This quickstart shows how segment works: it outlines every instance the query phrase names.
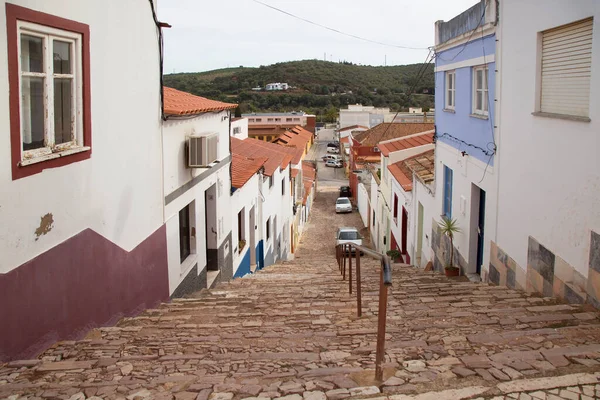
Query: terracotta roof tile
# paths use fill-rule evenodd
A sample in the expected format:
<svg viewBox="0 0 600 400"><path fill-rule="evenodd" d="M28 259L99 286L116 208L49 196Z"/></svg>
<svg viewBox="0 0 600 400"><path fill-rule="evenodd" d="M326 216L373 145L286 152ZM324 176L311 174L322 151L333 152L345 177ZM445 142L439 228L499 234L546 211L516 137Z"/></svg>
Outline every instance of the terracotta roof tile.
<svg viewBox="0 0 600 400"><path fill-rule="evenodd" d="M380 142L401 137L423 132L429 131L434 129L434 123L382 123L366 131L364 131L354 135L354 139L358 141L363 145L368 146L374 146Z"/></svg>
<svg viewBox="0 0 600 400"><path fill-rule="evenodd" d="M368 130L369 128L365 126L359 125L353 125L351 126L345 127L338 130L338 132L343 132L348 130L357 129L363 129Z"/></svg>
<svg viewBox="0 0 600 400"><path fill-rule="evenodd" d="M239 154L233 153L231 162L232 168L231 174L232 184L233 188L240 188L269 160L266 158L248 158Z"/></svg>
<svg viewBox="0 0 600 400"><path fill-rule="evenodd" d="M218 101L212 100L168 87L164 87L164 111L166 115L192 115L206 112L227 110L232 109L237 107L237 104L226 103Z"/></svg>
<svg viewBox="0 0 600 400"><path fill-rule="evenodd" d="M309 196L312 190L314 183L316 179L316 168L309 162L304 161L302 164L304 190L305 188L303 199L303 205L306 205Z"/></svg>
<svg viewBox="0 0 600 400"><path fill-rule="evenodd" d="M295 169L292 169L291 176L292 178L296 178L298 175L300 171L301 170L297 168L293 168Z"/></svg>
<svg viewBox="0 0 600 400"><path fill-rule="evenodd" d="M387 157L392 152L403 150L410 148L421 146L429 144L433 144L434 131L429 131L427 132L397 139L383 143L380 143L377 145L383 155Z"/></svg>
<svg viewBox="0 0 600 400"><path fill-rule="evenodd" d="M275 171L279 168L284 169L291 163L293 156L286 151L285 152L285 147L278 145L251 138L243 140L231 137L231 148L232 154L237 154L248 158L252 158L256 159L261 158L268 158L264 165L266 176L272 176ZM292 149L290 150L294 151L297 149Z"/></svg>
<svg viewBox="0 0 600 400"><path fill-rule="evenodd" d="M411 191L413 187L413 172L424 183L428 183L434 180L435 159L434 156L434 150L432 149L396 163L389 165L388 169L392 175L405 191Z"/></svg>

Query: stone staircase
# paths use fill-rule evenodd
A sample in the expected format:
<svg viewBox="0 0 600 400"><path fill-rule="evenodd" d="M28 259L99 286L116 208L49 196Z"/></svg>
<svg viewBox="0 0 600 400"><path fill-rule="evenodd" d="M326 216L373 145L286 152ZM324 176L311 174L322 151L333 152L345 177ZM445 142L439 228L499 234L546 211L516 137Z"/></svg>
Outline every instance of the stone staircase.
<svg viewBox="0 0 600 400"><path fill-rule="evenodd" d="M503 382L540 377L600 371L600 326L596 310L579 305L570 305L508 289L424 272L403 264L393 265L393 285L389 291L384 382L374 382L375 351L380 267L378 261L365 257L361 258L363 317L356 318L356 293L348 294L348 281L343 281L334 258L331 242L335 225L323 205L315 202L312 222L293 261L277 264L244 278L218 284L215 289L205 290L146 311L136 317L122 319L117 326L92 330L84 340L57 343L35 360L22 360L0 365L0 397L26 395L30 398L82 399L87 398L120 399L148 398L229 400L256 397L316 400L366 397L397 393L411 394L440 390L467 390L467 395L454 394L447 398L467 398L482 391L468 391L472 386L488 388ZM350 214L342 224L357 225Z"/></svg>

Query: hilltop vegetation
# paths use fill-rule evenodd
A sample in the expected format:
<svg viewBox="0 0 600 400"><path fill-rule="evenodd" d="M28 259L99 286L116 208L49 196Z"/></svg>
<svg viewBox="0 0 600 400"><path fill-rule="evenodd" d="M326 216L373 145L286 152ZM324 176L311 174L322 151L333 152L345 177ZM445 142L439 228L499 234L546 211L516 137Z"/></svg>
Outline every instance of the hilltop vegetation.
<svg viewBox="0 0 600 400"><path fill-rule="evenodd" d="M422 64L379 67L309 60L280 63L256 68L235 67L198 73L186 73L165 75L164 79L165 85L201 96L240 104L241 112L302 110L322 116L324 120L331 120L339 108L349 104L359 103L381 107L389 107L394 111L406 109L411 106L419 106L427 109L433 106L434 80L432 64L428 66L422 79L417 83L417 74ZM252 91L253 87L263 87L270 82L287 82L293 89L278 92ZM406 95L416 83L414 94L410 96Z"/></svg>

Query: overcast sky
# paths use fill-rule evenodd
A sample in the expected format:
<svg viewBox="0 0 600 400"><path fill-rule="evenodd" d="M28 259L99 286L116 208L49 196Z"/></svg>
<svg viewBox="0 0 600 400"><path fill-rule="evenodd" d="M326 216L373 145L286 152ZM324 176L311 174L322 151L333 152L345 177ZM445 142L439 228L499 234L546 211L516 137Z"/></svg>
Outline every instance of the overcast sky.
<svg viewBox="0 0 600 400"><path fill-rule="evenodd" d="M205 0L158 0L158 16L160 20L171 24L172 28L164 30L165 56L164 73L191 72L238 66L254 67L293 60L314 59L333 61L344 60L367 65L385 65L397 65L424 62L428 50L403 49L371 43L341 35L291 17L250 0L209 1ZM448 20L477 3L477 0L430 0L426 2L411 0L260 0L263 2L319 24L360 37L393 45L425 48L434 44L434 21L439 20Z"/></svg>

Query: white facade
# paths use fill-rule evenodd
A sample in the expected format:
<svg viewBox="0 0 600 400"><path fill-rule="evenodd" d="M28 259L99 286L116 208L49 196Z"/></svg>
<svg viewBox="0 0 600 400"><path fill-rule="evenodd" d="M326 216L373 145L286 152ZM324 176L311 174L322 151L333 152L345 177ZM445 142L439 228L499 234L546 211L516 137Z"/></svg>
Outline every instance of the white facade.
<svg viewBox="0 0 600 400"><path fill-rule="evenodd" d="M408 235L408 247L411 252L411 263L418 267L423 268L433 259L432 242L432 228L433 224L437 224L439 214L435 202L435 193L429 185L425 185L413 176L413 186L411 203L409 204L410 210L408 218L408 229L413 232Z"/></svg>
<svg viewBox="0 0 600 400"><path fill-rule="evenodd" d="M230 202L230 175L229 166L230 162L229 141L229 110L215 113L205 113L191 119L170 119L164 122L163 136L164 180L165 203L164 216L167 228L167 235L170 295L188 275L194 266L198 275L206 272L209 262L207 249L217 250L222 249L228 255L233 250L231 241L224 243L231 237L232 213ZM186 138L192 135L199 136L213 134L218 133L217 159L221 161L210 168L187 168L186 149ZM192 206L191 225L196 234L192 238L192 252L184 261L180 260L180 227L179 212L188 205ZM213 271L219 270L215 265L211 265Z"/></svg>
<svg viewBox="0 0 600 400"><path fill-rule="evenodd" d="M243 140L248 138L248 119L243 117L241 118L236 118L232 119L230 128L230 132L231 136Z"/></svg>
<svg viewBox="0 0 600 400"><path fill-rule="evenodd" d="M517 286L539 291L541 285L533 267L538 264L535 249L539 244L552 254L554 282L561 281L582 295L586 291L598 303L598 273L592 267L591 262L596 250L589 236L600 232L600 163L598 157L600 146L600 28L600 9L597 2L592 0L577 1L577 6L558 1L552 1L542 4L532 0L520 1L507 0L500 3L501 26L498 57L502 80L500 86L500 135L498 155L498 223L492 239L500 250L515 261ZM592 17L594 25L591 46L591 81L579 89L589 92L589 111L587 118L564 115L537 116L531 114L540 111L540 42L541 32L586 19ZM569 114L569 107L565 103L564 114ZM582 280L576 283L568 279Z"/></svg>
<svg viewBox="0 0 600 400"><path fill-rule="evenodd" d="M376 108L372 106L365 106L358 104L353 105L348 105L348 109L340 109L339 116L339 129L354 125L359 125L371 128L379 124L384 122L388 115L393 115L388 108Z"/></svg>
<svg viewBox="0 0 600 400"><path fill-rule="evenodd" d="M232 231L233 261L233 276L241 276L256 269L257 261L256 249L259 242L262 238L260 235L261 231L258 226L258 222L262 213L262 202L259 191L259 186L262 181L262 175L257 173L239 189L235 190L231 196ZM240 212L242 216L241 221L242 232L239 231L237 217ZM242 249L240 249L239 237L245 242ZM240 271L240 266L243 262L242 268Z"/></svg>
<svg viewBox="0 0 600 400"><path fill-rule="evenodd" d="M282 83L276 82L278 83L270 83L266 85L265 90L269 91L282 90L287 90L289 87L290 86L286 83Z"/></svg>
<svg viewBox="0 0 600 400"><path fill-rule="evenodd" d="M65 1L58 7L56 3L41 1L17 1L21 6L90 25L94 39L90 48L92 155L87 159L14 180L11 175L11 152L8 65L6 28L0 29L0 77L0 86L5 94L0 101L0 114L4 133L0 138L0 159L3 165L0 169L0 255L0 273L6 273L86 229L91 229L129 252L162 225L162 186L156 177L161 175L160 113L158 72L155 60L158 52L155 26L151 18L150 7L127 7L111 15L115 18L125 18L132 23L126 28L106 25L107 4L98 2ZM42 217L49 214L53 222L45 234L35 235ZM114 59L136 59L136 63L106 63L107 53ZM0 13L4 22L5 7L3 2ZM136 75L135 82L126 77ZM144 118L131 118L142 114Z"/></svg>

